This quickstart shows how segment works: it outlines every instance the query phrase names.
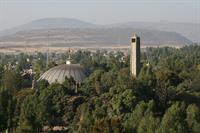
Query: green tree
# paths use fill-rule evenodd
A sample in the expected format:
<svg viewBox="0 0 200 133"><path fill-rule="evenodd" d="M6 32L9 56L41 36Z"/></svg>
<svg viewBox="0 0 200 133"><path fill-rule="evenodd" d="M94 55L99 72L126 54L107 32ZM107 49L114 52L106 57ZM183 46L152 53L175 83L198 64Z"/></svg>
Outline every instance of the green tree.
<svg viewBox="0 0 200 133"><path fill-rule="evenodd" d="M103 70L97 70L93 72L88 78L86 84L88 84L91 88L95 89L95 90L97 94L101 94L102 93L102 89L101 78L104 72Z"/></svg>
<svg viewBox="0 0 200 133"><path fill-rule="evenodd" d="M17 93L15 92L21 88L21 83L22 79L20 74L12 70L8 70L10 71L6 71L4 74L3 79L3 84L4 88L8 89L11 93Z"/></svg>
<svg viewBox="0 0 200 133"><path fill-rule="evenodd" d="M145 115L141 120L139 123L139 125L137 131L139 133L155 133L158 128L159 128L160 122L159 118L154 117L152 113L148 113L150 114Z"/></svg>
<svg viewBox="0 0 200 133"><path fill-rule="evenodd" d="M151 65L149 63L148 65L144 65L141 70L139 75L139 79L144 82L142 83L150 87L155 88L156 82L156 77L153 71L153 69Z"/></svg>
<svg viewBox="0 0 200 133"><path fill-rule="evenodd" d="M160 133L187 133L189 132L188 129L186 121L185 122L186 117L186 113L185 111L186 107L185 103L175 102L177 103L175 103L169 108L168 109L164 115L162 119L162 121L160 127L158 131Z"/></svg>
<svg viewBox="0 0 200 133"><path fill-rule="evenodd" d="M37 116L37 111L36 109L38 108L37 103L38 103L37 99L33 96L29 96L31 97L27 97L24 101L21 106L21 109L19 121L19 125L17 129L17 132L20 133L25 133L29 132L32 133L37 132L40 127L41 129L41 124L38 117Z"/></svg>
<svg viewBox="0 0 200 133"><path fill-rule="evenodd" d="M7 128L10 133L13 129L14 125L14 117L15 103L16 103L14 98L10 93L10 92L4 89L0 89L0 131L2 132L6 130Z"/></svg>
<svg viewBox="0 0 200 133"><path fill-rule="evenodd" d="M153 131L158 127L155 124L159 123L159 121L158 119L153 117L153 115L155 111L156 105L155 107L155 102L151 100L147 103L146 103L143 101L139 102L136 106L134 111L132 113L126 114L124 119L125 119L124 123L125 131L129 133L136 132L144 132L148 129L146 128L152 128L148 131L150 132ZM152 123L148 126L146 125L148 121L149 123L150 121L154 121L154 123Z"/></svg>
<svg viewBox="0 0 200 133"><path fill-rule="evenodd" d="M133 112L132 111L136 104L137 100L137 99L134 94L134 91L131 89L125 89L121 91L118 91L120 92L114 95L113 96L111 100L111 104L114 112L115 112L116 115L118 115L129 112Z"/></svg>
<svg viewBox="0 0 200 133"><path fill-rule="evenodd" d="M188 124L189 128L189 131L192 133L198 133L200 130L200 115L199 108L194 104L190 104L187 108L186 113L187 111L187 116L186 120Z"/></svg>
<svg viewBox="0 0 200 133"><path fill-rule="evenodd" d="M117 118L109 118L105 117L107 118L97 119L94 124L94 125L91 126L90 132L93 133L121 133L123 130L123 128L119 119Z"/></svg>

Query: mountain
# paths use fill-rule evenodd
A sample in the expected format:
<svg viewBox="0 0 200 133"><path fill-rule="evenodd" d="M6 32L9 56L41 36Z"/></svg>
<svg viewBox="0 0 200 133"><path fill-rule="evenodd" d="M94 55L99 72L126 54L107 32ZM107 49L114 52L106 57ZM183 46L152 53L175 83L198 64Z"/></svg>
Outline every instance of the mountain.
<svg viewBox="0 0 200 133"><path fill-rule="evenodd" d="M25 46L23 45L38 46L45 45L46 43L48 34L52 46L105 46L110 45L114 46L125 45L129 45L129 39L133 33L137 33L142 39L142 45L148 46L173 45L187 45L193 43L193 41L200 41L198 28L194 29L199 24L186 23L182 23L152 22L135 22L119 23L107 25L99 25L90 23L75 19L63 18L45 18L37 20L31 22L11 29L0 32L0 46Z"/></svg>
<svg viewBox="0 0 200 133"><path fill-rule="evenodd" d="M44 29L61 28L93 28L97 27L97 25L87 22L82 21L77 19L65 18L45 18L41 19L35 20L23 25L9 29L1 31L0 32L0 36L9 35L9 34L13 34L20 31L26 31L40 29Z"/></svg>
<svg viewBox="0 0 200 133"><path fill-rule="evenodd" d="M144 46L177 46L191 44L192 42L188 39L177 33L173 32L169 32L153 30L149 30L129 28L86 28L88 29L80 28L56 28L52 29L44 29L24 31L21 31L11 35L0 37L0 46L29 46L45 46L47 43L48 37L49 39L49 45L52 46L56 47L83 46L93 46L97 47L106 46L126 46L130 44L130 38L133 33L137 33L142 39L141 44Z"/></svg>
<svg viewBox="0 0 200 133"><path fill-rule="evenodd" d="M163 31L176 32L181 34L194 42L200 42L200 23L175 23L164 21L160 21L162 22L133 22L117 23L109 25L107 25L107 27L128 28L140 28L150 30L159 30Z"/></svg>

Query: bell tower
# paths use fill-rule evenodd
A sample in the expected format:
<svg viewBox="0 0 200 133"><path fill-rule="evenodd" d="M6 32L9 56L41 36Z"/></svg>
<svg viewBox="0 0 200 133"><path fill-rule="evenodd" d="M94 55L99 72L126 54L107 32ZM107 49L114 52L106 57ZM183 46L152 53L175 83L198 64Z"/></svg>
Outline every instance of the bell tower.
<svg viewBox="0 0 200 133"><path fill-rule="evenodd" d="M140 71L140 37L138 37L135 33L131 38L131 48L130 63L130 67L131 75L135 76L136 77L137 77Z"/></svg>

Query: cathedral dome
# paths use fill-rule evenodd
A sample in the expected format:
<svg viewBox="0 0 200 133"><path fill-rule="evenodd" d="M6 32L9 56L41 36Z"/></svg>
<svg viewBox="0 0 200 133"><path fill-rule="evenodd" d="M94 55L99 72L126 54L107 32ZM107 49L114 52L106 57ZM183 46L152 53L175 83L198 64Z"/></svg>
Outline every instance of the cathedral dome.
<svg viewBox="0 0 200 133"><path fill-rule="evenodd" d="M68 62L65 62L67 63L62 65L56 66L54 67L45 72L39 79L40 80L44 79L48 81L50 84L56 82L61 83L61 84L65 81L65 77L70 78L70 77L75 78L73 79L77 82L75 83L82 83L84 79L88 76L89 72L82 66L79 64L72 64Z"/></svg>

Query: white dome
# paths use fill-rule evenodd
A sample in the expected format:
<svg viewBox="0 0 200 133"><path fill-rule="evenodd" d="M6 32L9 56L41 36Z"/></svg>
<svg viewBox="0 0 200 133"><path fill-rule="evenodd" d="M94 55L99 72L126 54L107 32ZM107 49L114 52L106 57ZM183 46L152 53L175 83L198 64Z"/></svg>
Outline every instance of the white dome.
<svg viewBox="0 0 200 133"><path fill-rule="evenodd" d="M87 77L89 73L84 67L79 64L65 64L63 65L56 66L50 69L43 74L39 79L40 80L44 79L48 81L50 84L56 82L61 83L61 84L65 81L65 77L71 78L70 77L74 78L74 80L78 83L84 82L82 81Z"/></svg>

